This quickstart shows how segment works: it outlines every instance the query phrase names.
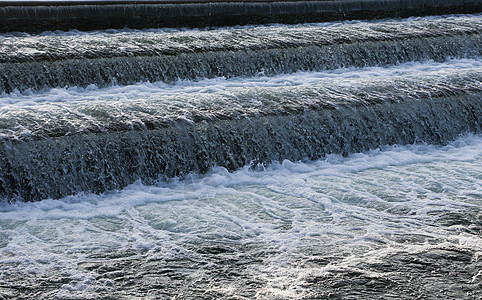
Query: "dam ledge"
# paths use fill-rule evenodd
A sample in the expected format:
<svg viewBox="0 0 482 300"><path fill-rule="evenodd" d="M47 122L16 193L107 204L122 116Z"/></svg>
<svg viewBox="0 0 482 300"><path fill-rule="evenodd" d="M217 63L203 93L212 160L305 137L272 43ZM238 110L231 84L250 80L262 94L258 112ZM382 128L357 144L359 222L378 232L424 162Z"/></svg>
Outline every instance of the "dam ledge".
<svg viewBox="0 0 482 300"><path fill-rule="evenodd" d="M471 133L478 134L482 133L482 112L481 93L473 92L405 101L309 110L301 113L270 115L257 117L195 122L183 121L172 122L170 126L151 129L111 130L95 133L68 134L60 137L34 137L4 138L0 140L0 198L4 201L36 201L49 198L59 198L84 192L99 194L111 190L121 189L138 180L150 184L176 177L182 178L191 173L202 174L217 166L233 171L245 166L265 166L277 161L289 160L294 161L316 160L328 154L343 154L361 152L386 145L422 143L435 144L445 144L464 134Z"/></svg>
<svg viewBox="0 0 482 300"><path fill-rule="evenodd" d="M248 24L320 22L355 19L374 19L449 14L470 14L482 12L482 0L445 0L441 1L425 0L376 0L300 1L261 1L257 0L247 1L185 1L180 1L26 1L0 1L0 32L36 32L60 30L91 30L128 27L133 29L161 27L199 27L244 25Z"/></svg>

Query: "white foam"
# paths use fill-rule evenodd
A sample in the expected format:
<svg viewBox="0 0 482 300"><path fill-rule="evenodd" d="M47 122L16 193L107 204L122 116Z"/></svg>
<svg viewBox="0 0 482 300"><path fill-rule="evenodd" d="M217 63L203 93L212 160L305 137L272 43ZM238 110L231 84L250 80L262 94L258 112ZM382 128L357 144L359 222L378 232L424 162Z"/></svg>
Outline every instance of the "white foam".
<svg viewBox="0 0 482 300"><path fill-rule="evenodd" d="M150 203L185 202L194 201L206 197L210 198L220 194L236 193L237 188L254 185L265 186L272 190L288 192L294 186L300 185L299 191L303 193L310 190L303 187L312 183L321 184L320 178L325 177L331 180L340 177L349 181L351 176L365 172L390 172L398 168L415 165L421 168L426 164L430 164L463 162L468 164L473 163L476 171L482 155L482 136L470 135L453 142L446 146L436 146L421 144L402 146L387 146L361 153L350 154L347 158L339 155L329 155L325 158L312 162L293 162L286 160L281 163L274 163L262 171L254 171L247 167L232 173L223 168L217 167L206 175L191 174L186 180L173 179L170 183L161 182L154 186L145 186L139 181L120 191L109 192L101 195L83 194L75 196L70 196L60 200L47 200L31 203L16 202L12 204L4 203L0 204L0 220L33 221L31 220L68 218L77 219L86 219L94 217L115 217L124 212L129 208ZM417 172L405 174L399 170L400 181L411 179ZM457 188L447 186L447 191L454 191L461 192ZM480 189L470 190L473 194L482 193Z"/></svg>
<svg viewBox="0 0 482 300"><path fill-rule="evenodd" d="M389 146L344 157L335 154L314 162L282 162L256 172L246 167L233 173L217 167L205 175L192 175L186 180L147 186L138 181L123 190L100 195L86 194L32 203L0 204L0 278L22 273L37 276L58 276L58 270L73 280L59 290L59 297L71 294L89 298L101 289L112 289L112 282L99 280L96 271L77 267L81 264L100 263L95 257L108 257L113 253L140 251L142 261L195 256L193 245L220 241L242 243L272 254L259 264L247 270L268 283L258 291L258 297L273 296L294 297L307 294L302 284L314 276L329 276L333 271L354 270L373 277L390 276L373 271L356 269L360 263L375 263L399 252L418 253L438 248L467 250L482 254L482 237L465 230L471 225L443 226L438 219L446 213L468 213L482 209L482 184L480 174L482 167L482 136L468 135L446 146L417 145ZM307 265L312 255L337 259L323 268ZM213 283L211 288L228 293L234 286L218 287ZM472 279L477 282L480 276L476 275Z"/></svg>
<svg viewBox="0 0 482 300"><path fill-rule="evenodd" d="M27 106L56 103L67 103L124 102L157 100L163 97L176 96L180 97L195 94L201 94L224 93L229 95L230 91L241 89L247 91L254 88L263 87L267 88L293 86L328 85L340 87L347 87L375 81L388 81L403 77L408 80L428 76L435 78L443 78L455 75L460 72L477 71L482 68L482 59L450 59L443 63L431 61L406 63L395 66L356 68L346 68L320 72L298 72L291 74L284 74L271 77L261 75L256 77L244 78L224 78L204 79L199 81L185 80L180 80L172 84L168 84L161 82L144 82L126 86L113 86L106 88L99 88L95 85L91 85L85 88L74 87L66 88L58 88L37 92L29 90L23 92L15 91L9 94L5 93L0 95L0 108L13 108L17 106Z"/></svg>
<svg viewBox="0 0 482 300"><path fill-rule="evenodd" d="M133 29L129 28L85 31L81 31L76 29L68 31L57 30L55 31L47 31L37 34L32 34L24 32L14 32L0 33L0 40L3 38L15 37L44 36L87 36L109 34L138 33L151 32L163 34L168 34L180 32L189 32L240 30L259 28L271 28L275 27L292 28L305 27L309 26L314 27L338 27L352 24L366 26L373 24L385 23L389 24L393 23L400 24L418 22L451 21L462 20L468 20L476 18L480 18L482 14L451 14L447 15L432 16L416 17L411 17L399 19L383 19L361 20L348 20L329 22L301 23L293 24L286 24L274 23L259 25L243 25L197 28L171 28L167 27L159 28Z"/></svg>

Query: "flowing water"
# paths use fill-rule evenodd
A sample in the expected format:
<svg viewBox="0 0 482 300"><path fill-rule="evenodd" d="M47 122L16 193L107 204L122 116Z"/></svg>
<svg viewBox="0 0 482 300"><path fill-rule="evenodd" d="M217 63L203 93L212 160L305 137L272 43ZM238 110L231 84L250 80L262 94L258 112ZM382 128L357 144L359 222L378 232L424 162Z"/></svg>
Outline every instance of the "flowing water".
<svg viewBox="0 0 482 300"><path fill-rule="evenodd" d="M453 15L449 16L288 25L242 26L217 28L74 31L33 34L17 32L3 33L0 41L0 299L225 299L482 299L482 104L481 15Z"/></svg>
<svg viewBox="0 0 482 300"><path fill-rule="evenodd" d="M441 18L437 17L410 19L402 21L354 22L293 25L252 26L214 30L181 31L164 29L142 31L124 30L101 31L90 33L67 32L47 33L34 36L16 33L2 37L0 45L0 77L2 81L0 92L24 91L28 89L39 90L46 88L77 86L85 87L92 84L102 87L114 84L123 85L146 81L157 81L170 82L180 79L190 79L243 76L272 75L302 70L317 71L347 67L379 66L413 61L428 60L444 61L447 57L460 58L473 58L481 56L482 17Z"/></svg>
<svg viewBox="0 0 482 300"><path fill-rule="evenodd" d="M331 155L321 160L306 163L285 161L261 171L254 171L244 168L233 173L219 167L203 176L193 175L182 181L147 186L137 182L123 190L99 195L88 194L32 203L3 204L0 208L0 293L7 298L115 299L179 297L193 299L208 298L317 299L323 298L448 299L480 299L482 292L482 137L470 135L444 146L417 145L388 147L348 156Z"/></svg>

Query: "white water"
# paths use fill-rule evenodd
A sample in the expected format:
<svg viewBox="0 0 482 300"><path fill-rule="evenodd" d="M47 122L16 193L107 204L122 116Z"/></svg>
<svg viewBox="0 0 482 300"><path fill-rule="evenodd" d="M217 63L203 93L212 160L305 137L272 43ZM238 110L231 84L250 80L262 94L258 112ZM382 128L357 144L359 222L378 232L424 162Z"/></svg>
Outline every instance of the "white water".
<svg viewBox="0 0 482 300"><path fill-rule="evenodd" d="M0 109L9 109L18 106L27 106L56 103L60 105L64 102L68 105L77 103L130 102L134 101L145 102L152 100L159 100L163 97L175 96L187 99L191 98L195 102L196 94L204 95L216 93L230 95L234 91L254 89L259 87L268 88L299 86L326 85L336 87L349 87L372 82L386 82L398 79L417 79L422 77L443 78L455 75L461 72L478 71L482 66L482 59L450 59L443 63L433 61L404 63L396 66L339 69L320 72L298 72L291 74L285 74L269 77L259 73L259 77L239 78L223 78L205 79L197 81L187 80L180 80L172 84L168 84L161 82L141 82L135 85L121 86L114 85L106 88L99 88L94 85L84 88L75 87L50 89L39 92L28 91L22 92L4 93L0 94ZM169 97L167 101L173 101Z"/></svg>
<svg viewBox="0 0 482 300"><path fill-rule="evenodd" d="M293 28L314 27L339 27L351 24L359 24L359 26L368 26L371 24L402 24L418 22L426 26L435 21L449 21L464 20L469 21L482 16L482 14L453 14L449 15L432 16L416 17L411 17L399 19L382 19L360 20L348 20L329 22L308 23L294 24L285 24L277 23L254 25L243 25L197 28L172 28L168 27L158 28L134 29L129 28L119 29L113 29L86 31L75 30L65 31L60 30L52 31L47 31L37 34L33 34L25 32L10 32L0 33L0 39L6 38L17 37L44 36L68 36L114 34L121 35L131 33L156 33L160 34L164 33L169 34L178 32L221 31L239 29L268 30L275 27Z"/></svg>
<svg viewBox="0 0 482 300"><path fill-rule="evenodd" d="M174 179L170 182L147 186L137 182L120 191L112 191L101 195L83 194L56 200L45 200L33 203L0 203L0 297L15 298L27 295L46 298L79 299L152 297L221 298L327 298L338 295L355 298L447 298L482 298L482 135L467 135L446 146L420 145L395 146L342 156L334 155L309 163L285 161L262 170L253 171L246 167L233 173L217 167L205 175L193 175L182 181ZM71 105L122 105L160 102L169 106L176 96L184 109L203 99L235 95L240 91L254 95L260 90L291 90L315 87L332 88L334 94L346 88L354 90L365 85L393 86L397 82L417 82L450 78L458 74L480 74L482 61L478 59L449 59L442 63L426 61L383 67L351 68L320 72L301 72L268 77L261 72L254 78L221 78L176 82L171 84L143 82L128 86L56 88L37 92L28 91L0 95L0 114L24 109L33 111L69 109ZM163 29L146 31L123 30L87 33L79 32L43 33L48 37L142 33L147 36L172 31ZM299 25L300 27L336 27L342 23ZM422 26L438 18L417 18ZM29 38L26 34L13 34L2 38ZM359 22L362 28L370 24L385 21ZM258 30L269 33L270 26L260 26ZM401 93L415 93L416 89L404 90L400 84ZM409 22L414 19L392 21Z"/></svg>
<svg viewBox="0 0 482 300"><path fill-rule="evenodd" d="M285 161L261 171L242 169L232 174L219 167L203 177L194 175L187 180L148 186L139 182L121 190L99 195L88 194L31 203L0 204L0 282L33 282L34 286L47 279L70 278L50 296L86 298L117 290L119 282L104 276L108 270L88 269L89 265L119 264L123 261L132 262L133 266L126 266L117 276L142 273L142 265L163 261L157 268L162 268L172 260L201 263L204 259L207 265L171 269L186 275L208 280L207 295L211 292L226 296L239 294L243 288L240 283L210 277L210 263L214 269L219 259L241 260L244 255L253 255L261 260L249 263L247 267L236 267L245 275L263 283L250 293L259 297L297 297L310 295L309 278L325 278L334 272L355 271L374 278L390 278L398 273L365 269L360 265L380 262L398 253L421 254L433 249L453 249L472 252L476 268L481 268L482 246L480 215L482 208L482 136L468 135L446 146L416 145L386 147L345 157L334 155L318 161L307 163ZM234 252L217 256L201 255L197 251L213 244L229 248ZM468 216L469 224L443 225L444 216L455 213ZM471 285L482 285L482 276L474 274ZM327 258L330 262L321 267L313 262ZM147 279L145 273L142 278L137 284L142 287Z"/></svg>

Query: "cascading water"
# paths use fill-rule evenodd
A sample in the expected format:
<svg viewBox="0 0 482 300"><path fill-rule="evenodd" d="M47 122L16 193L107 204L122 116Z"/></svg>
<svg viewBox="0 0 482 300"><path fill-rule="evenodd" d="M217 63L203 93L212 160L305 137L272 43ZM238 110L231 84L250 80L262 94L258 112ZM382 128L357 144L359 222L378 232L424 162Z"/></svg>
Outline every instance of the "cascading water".
<svg viewBox="0 0 482 300"><path fill-rule="evenodd" d="M2 33L0 41L0 299L64 299L199 298L317 299L368 298L376 299L451 298L482 298L482 139L482 69L481 48L482 16L478 14L324 23L276 24L194 29L120 29L33 33L53 9L71 10L69 18L94 4L38 8L13 4L0 8L0 14L24 9L23 15L39 9L34 23L23 32ZM355 5L373 5L362 14L376 11L391 16L392 7L407 6L407 1L389 1L385 11L377 1L286 2L285 12L308 5L345 5L356 15ZM464 13L478 12L480 1L444 2L438 8L456 7ZM299 14L279 12L271 17L279 22L298 23ZM182 5L171 3L137 5L125 2L125 11L140 10L150 5ZM250 4L233 3L233 8L242 5L283 5L277 2L254 2ZM65 19L50 22L50 26L76 23ZM265 23L258 15L238 17ZM425 12L414 4L400 15L413 11ZM225 7L223 1L209 8ZM204 12L206 2L196 5ZM183 3L183 10L196 4ZM23 23L19 18L11 26Z"/></svg>
<svg viewBox="0 0 482 300"><path fill-rule="evenodd" d="M101 87L113 84L133 84L140 81L159 81L170 82L180 79L190 79L243 76L272 75L303 70L318 71L346 67L358 67L393 64L411 61L430 60L442 61L449 57L467 58L481 56L482 19L461 17L456 19L435 18L430 20L423 19L400 22L382 21L375 23L318 24L310 25L255 27L209 31L190 31L168 32L164 30L143 32L131 31L98 32L94 34L82 35L75 33L55 34L36 36L21 36L15 35L4 37L0 50L0 64L1 92L11 92L15 89L22 91L29 89L39 90L44 88L94 85Z"/></svg>
<svg viewBox="0 0 482 300"><path fill-rule="evenodd" d="M242 88L234 87L218 92L195 92L166 95L151 93L146 100L134 99L120 102L108 100L85 101L63 98L61 102L50 102L24 106L20 104L1 108L0 126L3 136L0 165L3 171L0 177L0 194L4 197L36 200L51 197L58 198L82 191L97 192L123 187L139 178L145 183L152 183L161 176L182 176L191 172L204 172L216 165L234 170L248 164L264 164L285 159L295 161L305 159L317 159L329 153L352 153L374 148L386 144L408 144L420 141L443 144L466 132L480 133L481 127L482 105L480 98L482 76L478 60L472 68L445 70L444 76L437 76L437 71L429 72L420 71L415 75L387 76L374 82L372 76L362 80L358 78L335 83L315 82L286 87L281 85L258 87L247 79ZM281 75L277 79L282 81L294 76ZM297 75L311 77L312 73Z"/></svg>

